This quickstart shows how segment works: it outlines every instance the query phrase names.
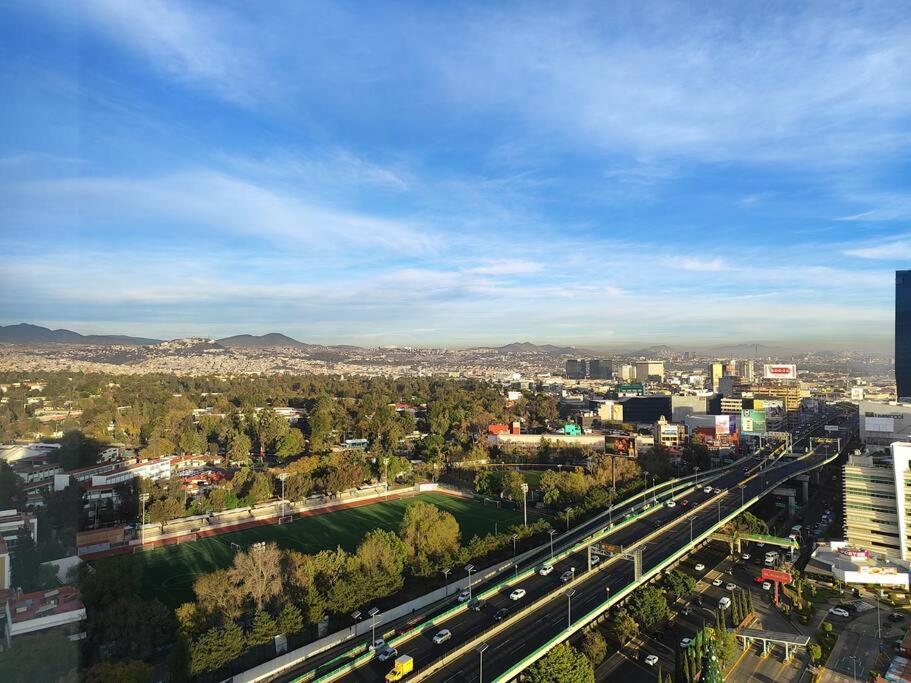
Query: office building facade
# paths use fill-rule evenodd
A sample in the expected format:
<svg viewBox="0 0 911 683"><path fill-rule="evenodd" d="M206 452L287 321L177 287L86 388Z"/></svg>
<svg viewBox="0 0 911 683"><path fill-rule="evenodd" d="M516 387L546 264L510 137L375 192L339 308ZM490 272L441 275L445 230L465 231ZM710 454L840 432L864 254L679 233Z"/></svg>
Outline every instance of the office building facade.
<svg viewBox="0 0 911 683"><path fill-rule="evenodd" d="M895 316L895 367L897 396L900 401L905 400L911 402L911 270L896 271Z"/></svg>
<svg viewBox="0 0 911 683"><path fill-rule="evenodd" d="M881 402L861 400L858 407L860 436L861 441L868 447L887 446L897 441L911 441L911 402L902 403L894 402Z"/></svg>

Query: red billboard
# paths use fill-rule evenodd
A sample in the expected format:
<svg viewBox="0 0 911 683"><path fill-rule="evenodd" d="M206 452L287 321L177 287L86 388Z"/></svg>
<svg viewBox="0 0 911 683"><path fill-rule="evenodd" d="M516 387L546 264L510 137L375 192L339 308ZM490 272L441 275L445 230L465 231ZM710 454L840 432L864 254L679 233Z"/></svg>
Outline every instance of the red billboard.
<svg viewBox="0 0 911 683"><path fill-rule="evenodd" d="M764 580L775 581L783 584L787 584L791 583L792 579L791 575L786 572L765 568L763 568L761 572L761 578Z"/></svg>

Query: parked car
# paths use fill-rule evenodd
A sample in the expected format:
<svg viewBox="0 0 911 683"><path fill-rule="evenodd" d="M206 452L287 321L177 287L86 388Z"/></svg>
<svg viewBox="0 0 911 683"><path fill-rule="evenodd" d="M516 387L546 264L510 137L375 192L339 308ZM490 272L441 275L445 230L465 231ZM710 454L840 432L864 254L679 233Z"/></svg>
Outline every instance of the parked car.
<svg viewBox="0 0 911 683"><path fill-rule="evenodd" d="M383 662L396 657L398 653L396 649L390 646L386 646L383 650L381 650L377 656L378 661Z"/></svg>
<svg viewBox="0 0 911 683"><path fill-rule="evenodd" d="M706 568L704 564L702 563L697 563L694 568L696 572L701 572L705 570Z"/></svg>
<svg viewBox="0 0 911 683"><path fill-rule="evenodd" d="M654 654L650 654L645 657L644 662L649 666L655 666L660 659Z"/></svg>
<svg viewBox="0 0 911 683"><path fill-rule="evenodd" d="M539 575L546 576L553 572L553 566L549 564L544 564L538 571Z"/></svg>
<svg viewBox="0 0 911 683"><path fill-rule="evenodd" d="M433 642L438 645L442 644L451 639L452 635L451 631L447 629L441 629L433 638Z"/></svg>
<svg viewBox="0 0 911 683"><path fill-rule="evenodd" d="M457 597L458 602L465 602L470 600L471 596L470 592L466 589L461 591L460 591Z"/></svg>
<svg viewBox="0 0 911 683"><path fill-rule="evenodd" d="M468 608L474 611L480 611L485 607L485 602L477 598L475 598L468 602Z"/></svg>
<svg viewBox="0 0 911 683"><path fill-rule="evenodd" d="M517 601L523 598L526 594L526 589L519 588L512 591L509 595L510 599L514 601Z"/></svg>
<svg viewBox="0 0 911 683"><path fill-rule="evenodd" d="M835 616L846 618L850 616L848 611L839 607L834 607L829 609L829 613Z"/></svg>
<svg viewBox="0 0 911 683"><path fill-rule="evenodd" d="M500 621L507 617L509 613L509 609L504 607L499 609L493 616L494 621Z"/></svg>

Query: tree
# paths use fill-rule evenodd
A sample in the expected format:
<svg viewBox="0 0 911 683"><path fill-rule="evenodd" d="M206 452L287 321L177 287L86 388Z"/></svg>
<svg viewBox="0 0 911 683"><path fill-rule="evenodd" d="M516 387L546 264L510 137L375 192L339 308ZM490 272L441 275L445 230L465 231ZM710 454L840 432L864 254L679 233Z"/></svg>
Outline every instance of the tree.
<svg viewBox="0 0 911 683"><path fill-rule="evenodd" d="M448 564L460 549L460 532L459 525L454 516L428 503L419 501L408 504L400 526L400 536L407 547L412 566L412 571L419 576L429 576Z"/></svg>
<svg viewBox="0 0 911 683"><path fill-rule="evenodd" d="M279 633L292 634L300 632L303 628L303 618L300 609L288 601L283 607L276 620L277 629Z"/></svg>
<svg viewBox="0 0 911 683"><path fill-rule="evenodd" d="M153 502L148 509L148 518L151 523L160 523L163 530L165 523L184 515L185 511L183 503L175 498L169 497Z"/></svg>
<svg viewBox="0 0 911 683"><path fill-rule="evenodd" d="M274 481L272 475L268 472L257 472L254 476L247 498L254 504L265 501L273 497L274 493Z"/></svg>
<svg viewBox="0 0 911 683"><path fill-rule="evenodd" d="M607 652L607 645L603 636L597 628L591 627L586 630L583 636L581 647L582 651L589 660L593 667L597 667L605 659Z"/></svg>
<svg viewBox="0 0 911 683"><path fill-rule="evenodd" d="M695 589L696 583L695 579L689 575L674 568L666 574L663 584L672 600L681 598L685 598Z"/></svg>
<svg viewBox="0 0 911 683"><path fill-rule="evenodd" d="M193 641L190 648L191 672L195 677L207 671L216 671L222 668L242 654L245 648L245 641L243 631L233 620L222 628L213 628L206 632L198 639Z"/></svg>
<svg viewBox="0 0 911 683"><path fill-rule="evenodd" d="M85 671L81 680L85 683L110 683L114 681L121 683L151 683L153 670L151 665L141 661L133 660L119 662L100 662Z"/></svg>
<svg viewBox="0 0 911 683"><path fill-rule="evenodd" d="M588 658L567 643L562 643L557 645L542 658L527 670L525 677L526 683L594 683L594 669Z"/></svg>
<svg viewBox="0 0 911 683"><path fill-rule="evenodd" d="M265 645L273 641L273 639L279 632L275 620L265 611L258 611L255 616L250 629L247 634L247 640L248 644L254 646Z"/></svg>
<svg viewBox="0 0 911 683"><path fill-rule="evenodd" d="M635 591L630 602L630 610L633 617L645 628L653 628L666 620L668 612L667 600L660 590L652 586L647 586Z"/></svg>
<svg viewBox="0 0 911 683"><path fill-rule="evenodd" d="M281 592L282 586L281 559L283 555L275 543L270 543L262 546L256 545L246 552L235 553L233 565L228 571L231 581L236 584L243 593L252 600L257 611L262 611L267 601Z"/></svg>
<svg viewBox="0 0 911 683"><path fill-rule="evenodd" d="M252 448L252 443L249 437L245 434L241 432L235 432L230 439L227 451L228 458L231 462L246 463L250 461L250 452Z"/></svg>
<svg viewBox="0 0 911 683"><path fill-rule="evenodd" d="M509 500L514 502L523 500L523 485L526 483L524 477L518 472L514 470L507 470L503 475L501 482L501 489L503 496Z"/></svg>
<svg viewBox="0 0 911 683"><path fill-rule="evenodd" d="M244 591L235 583L235 575L229 570L218 570L199 576L194 583L194 592L198 605L205 611L213 615L220 623L233 620L240 616L244 599Z"/></svg>
<svg viewBox="0 0 911 683"><path fill-rule="evenodd" d="M810 660L814 664L818 664L822 656L822 650L821 646L817 643L813 642L808 645L807 650Z"/></svg>
<svg viewBox="0 0 911 683"><path fill-rule="evenodd" d="M12 469L6 461L0 461L0 509L13 509L20 510L24 509L26 498L23 481Z"/></svg>
<svg viewBox="0 0 911 683"><path fill-rule="evenodd" d="M722 667L722 663L716 653L714 642L710 640L707 647L703 662L702 669L701 683L723 683L724 679Z"/></svg>
<svg viewBox="0 0 911 683"><path fill-rule="evenodd" d="M281 459L285 460L304 451L306 445L304 436L300 430L296 428L290 428L287 433L278 440L275 451L276 456Z"/></svg>
<svg viewBox="0 0 911 683"><path fill-rule="evenodd" d="M393 532L376 529L367 534L359 545L355 556L360 568L358 572L369 584L369 595L377 596L388 595L402 588L404 584L404 570L408 555L408 545Z"/></svg>
<svg viewBox="0 0 911 683"><path fill-rule="evenodd" d="M631 640L636 637L639 631L639 625L629 614L625 609L619 609L613 615L609 623L609 633L612 639L616 641L621 649Z"/></svg>

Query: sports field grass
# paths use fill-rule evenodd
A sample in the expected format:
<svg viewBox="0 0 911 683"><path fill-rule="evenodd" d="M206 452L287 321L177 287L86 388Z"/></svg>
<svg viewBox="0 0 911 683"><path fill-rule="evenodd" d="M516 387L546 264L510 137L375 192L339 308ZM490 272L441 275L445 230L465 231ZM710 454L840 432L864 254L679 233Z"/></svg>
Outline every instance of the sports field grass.
<svg viewBox="0 0 911 683"><path fill-rule="evenodd" d="M354 550L367 532L377 528L397 530L408 504L417 499L431 503L453 514L460 524L463 542L474 536L493 532L521 522L521 510L501 509L470 500L437 493L427 493L412 497L376 503L303 518L290 523L267 525L219 535L177 545L166 546L136 554L99 559L95 562L138 563L141 567L146 598L156 597L172 608L193 599L192 585L196 576L230 566L234 553L231 544L236 544L245 549L256 542L275 542L282 548L311 553L340 546L347 550Z"/></svg>

